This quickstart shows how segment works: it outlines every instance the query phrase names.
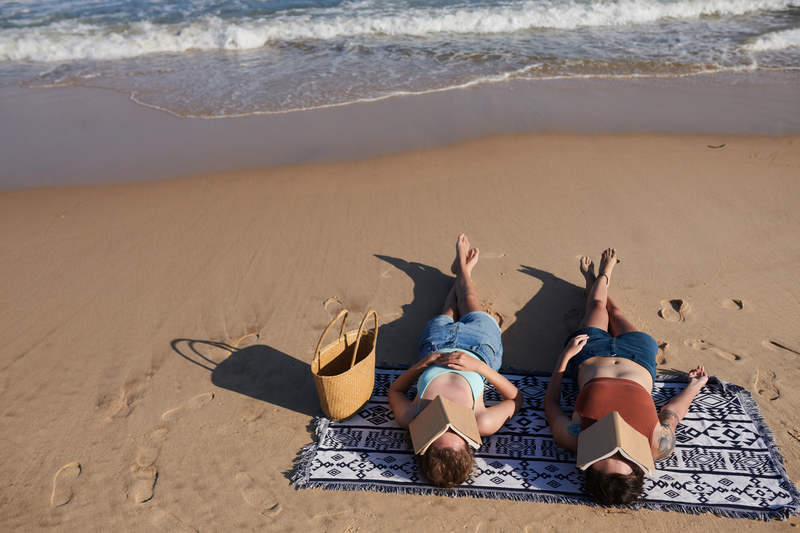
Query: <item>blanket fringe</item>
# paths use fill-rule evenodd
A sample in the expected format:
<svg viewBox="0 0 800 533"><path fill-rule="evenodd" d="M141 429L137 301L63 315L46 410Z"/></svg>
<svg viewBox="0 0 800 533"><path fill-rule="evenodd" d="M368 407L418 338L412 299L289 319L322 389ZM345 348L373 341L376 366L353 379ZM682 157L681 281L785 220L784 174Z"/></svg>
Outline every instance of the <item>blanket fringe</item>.
<svg viewBox="0 0 800 533"><path fill-rule="evenodd" d="M758 520L768 522L774 519L785 520L794 515L787 510L742 511L722 509L711 506L675 504L658 504L650 502L636 502L629 506L603 506L591 500L548 494L524 493L509 493L489 490L462 488L455 490L440 489L427 486L415 486L401 487L367 483L339 483L312 482L302 485L296 484L298 488L309 489L320 489L332 491L365 491L389 494L397 494L459 498L465 497L539 503L549 503L575 505L582 505L601 508L631 509L636 510L645 509L699 515L708 513L727 518Z"/></svg>
<svg viewBox="0 0 800 533"><path fill-rule="evenodd" d="M329 419L321 415L316 417L315 424L315 433L317 437L317 441L304 446L298 458L294 460L295 471L291 479L291 484L301 488L312 488L313 484L309 483L313 458L315 457L324 435L331 423Z"/></svg>
<svg viewBox="0 0 800 533"><path fill-rule="evenodd" d="M784 458L780 452L781 447L776 444L773 433L767 424L761 413L757 403L750 392L740 386L719 380L724 393L736 395L741 404L756 426L768 450L769 454L778 473L785 482L780 486L792 495L793 505L783 509L784 513L781 519L785 519L800 513L800 493L795 484L790 481L785 468Z"/></svg>

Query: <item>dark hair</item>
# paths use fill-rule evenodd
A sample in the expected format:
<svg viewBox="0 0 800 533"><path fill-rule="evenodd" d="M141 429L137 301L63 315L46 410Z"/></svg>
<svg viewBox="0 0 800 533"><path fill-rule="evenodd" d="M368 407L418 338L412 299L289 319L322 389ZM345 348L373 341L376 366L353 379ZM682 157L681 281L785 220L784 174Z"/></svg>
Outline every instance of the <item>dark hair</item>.
<svg viewBox="0 0 800 533"><path fill-rule="evenodd" d="M585 490L595 501L603 505L628 505L638 498L643 493L644 477L643 471L638 466L632 466L633 472L625 475L617 473L606 474L598 471L592 466L585 471Z"/></svg>
<svg viewBox="0 0 800 533"><path fill-rule="evenodd" d="M436 487L445 488L452 488L465 482L471 477L475 469L474 453L468 444L458 450L449 448L438 447L435 442L424 454L416 455L418 470L420 474Z"/></svg>

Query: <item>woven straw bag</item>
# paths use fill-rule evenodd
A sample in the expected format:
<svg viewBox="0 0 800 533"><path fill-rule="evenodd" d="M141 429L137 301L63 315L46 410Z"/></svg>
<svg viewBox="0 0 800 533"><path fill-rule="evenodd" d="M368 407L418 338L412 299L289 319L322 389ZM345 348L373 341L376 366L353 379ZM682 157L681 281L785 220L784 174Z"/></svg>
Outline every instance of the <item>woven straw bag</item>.
<svg viewBox="0 0 800 533"><path fill-rule="evenodd" d="M375 373L375 354L378 326L378 316L374 310L369 311L362 320L358 330L344 333L348 312L345 308L327 326L319 340L311 367L323 412L332 420L340 420L351 417L368 401L373 392ZM321 349L323 340L331 328L340 318L343 318L338 340ZM370 315L374 315L375 331L364 330L365 323Z"/></svg>

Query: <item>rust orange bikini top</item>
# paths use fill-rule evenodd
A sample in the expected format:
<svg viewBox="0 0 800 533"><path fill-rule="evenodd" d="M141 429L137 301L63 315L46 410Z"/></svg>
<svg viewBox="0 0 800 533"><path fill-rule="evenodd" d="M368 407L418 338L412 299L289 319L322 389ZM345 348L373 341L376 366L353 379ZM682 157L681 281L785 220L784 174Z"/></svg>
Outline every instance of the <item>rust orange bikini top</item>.
<svg viewBox="0 0 800 533"><path fill-rule="evenodd" d="M575 411L581 416L581 429L584 430L599 420L610 412L617 411L624 420L638 432L647 437L651 447L655 427L659 422L657 411L651 395L639 384L631 380L616 378L600 377L587 382L579 392L575 405Z"/></svg>

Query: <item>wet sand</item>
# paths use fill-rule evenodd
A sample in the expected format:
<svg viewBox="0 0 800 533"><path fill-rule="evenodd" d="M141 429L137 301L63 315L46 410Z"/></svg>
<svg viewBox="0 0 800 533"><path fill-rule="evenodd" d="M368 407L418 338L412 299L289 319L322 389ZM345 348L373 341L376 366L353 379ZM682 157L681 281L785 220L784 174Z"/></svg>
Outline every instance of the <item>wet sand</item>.
<svg viewBox="0 0 800 533"><path fill-rule="evenodd" d="M3 162L0 190L38 187L48 185L101 184L148 181L210 173L288 165L354 160L449 145L466 140L516 133L566 133L599 134L637 133L781 136L800 134L800 77L762 73L706 76L671 79L609 80L558 80L493 84L415 96L395 97L373 102L301 112L222 119L183 119L133 103L127 95L106 90L75 87L28 89L8 85L0 87L0 158Z"/></svg>

